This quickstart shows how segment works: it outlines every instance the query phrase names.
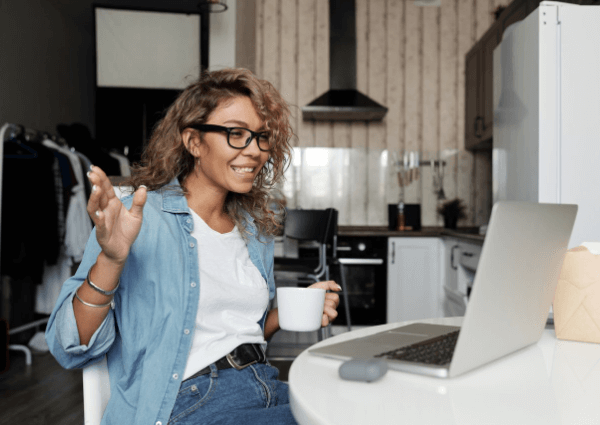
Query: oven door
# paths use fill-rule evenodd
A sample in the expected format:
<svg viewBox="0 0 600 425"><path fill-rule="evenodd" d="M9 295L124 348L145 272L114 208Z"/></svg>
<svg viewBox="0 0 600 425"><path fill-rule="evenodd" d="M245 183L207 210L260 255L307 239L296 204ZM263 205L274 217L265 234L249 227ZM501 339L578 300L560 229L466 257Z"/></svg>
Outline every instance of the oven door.
<svg viewBox="0 0 600 425"><path fill-rule="evenodd" d="M376 258L338 258L339 265L332 270L332 279L342 286L342 272L346 289L340 293L340 304L337 309L339 314L333 325L349 326L345 307L346 303L350 306L350 325L355 326L368 326L386 323L387 289L387 273L384 259Z"/></svg>

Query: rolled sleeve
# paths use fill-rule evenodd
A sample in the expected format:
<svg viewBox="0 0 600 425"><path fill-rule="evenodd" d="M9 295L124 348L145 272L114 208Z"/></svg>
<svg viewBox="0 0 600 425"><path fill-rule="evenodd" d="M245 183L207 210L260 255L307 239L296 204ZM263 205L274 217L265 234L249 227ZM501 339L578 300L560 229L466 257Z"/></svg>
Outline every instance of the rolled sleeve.
<svg viewBox="0 0 600 425"><path fill-rule="evenodd" d="M80 344L79 335L73 307L73 300L75 293L74 291L65 301L56 314L56 340L67 355L76 356L84 354L88 357L97 357L106 353L114 341L115 336L114 325L114 312L111 308L101 324L91 337L89 344L85 345Z"/></svg>
<svg viewBox="0 0 600 425"><path fill-rule="evenodd" d="M88 270L95 262L101 250L95 239L95 228L90 237L81 263L75 275L64 283L55 308L49 319L46 331L46 338L50 351L62 367L69 369L81 368L97 361L109 350L115 339L116 331L114 310L110 309L106 317L92 336L88 344L83 346L80 342L79 335L73 307L73 299L78 288L85 280ZM118 297L114 297L116 303Z"/></svg>

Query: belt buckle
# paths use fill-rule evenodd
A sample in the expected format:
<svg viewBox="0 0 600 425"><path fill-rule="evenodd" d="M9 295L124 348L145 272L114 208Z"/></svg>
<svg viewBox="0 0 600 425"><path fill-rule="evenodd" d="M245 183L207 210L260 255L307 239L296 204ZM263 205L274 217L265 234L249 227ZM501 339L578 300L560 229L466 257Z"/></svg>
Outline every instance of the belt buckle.
<svg viewBox="0 0 600 425"><path fill-rule="evenodd" d="M259 360L254 360L247 363L243 365L240 365L235 361L230 353L225 356L230 365L237 370L241 370L249 366L257 363L263 359L264 354L260 348L260 353L258 353L260 358ZM255 351L257 351L256 346L252 343L252 347Z"/></svg>
<svg viewBox="0 0 600 425"><path fill-rule="evenodd" d="M244 365L240 365L236 363L233 359L231 355L231 353L230 353L226 355L226 358L230 365L237 370L241 370L245 368L259 362L256 360L254 360Z"/></svg>

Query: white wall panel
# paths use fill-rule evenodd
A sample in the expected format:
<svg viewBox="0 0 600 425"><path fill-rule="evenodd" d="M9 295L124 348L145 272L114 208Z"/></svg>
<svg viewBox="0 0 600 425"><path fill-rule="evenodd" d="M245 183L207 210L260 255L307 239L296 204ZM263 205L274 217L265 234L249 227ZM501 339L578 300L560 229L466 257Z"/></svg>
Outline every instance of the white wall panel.
<svg viewBox="0 0 600 425"><path fill-rule="evenodd" d="M200 65L200 15L189 15L178 13L166 13L96 8L97 57L97 84L101 87L120 87L177 89L186 87L190 78L198 77Z"/></svg>

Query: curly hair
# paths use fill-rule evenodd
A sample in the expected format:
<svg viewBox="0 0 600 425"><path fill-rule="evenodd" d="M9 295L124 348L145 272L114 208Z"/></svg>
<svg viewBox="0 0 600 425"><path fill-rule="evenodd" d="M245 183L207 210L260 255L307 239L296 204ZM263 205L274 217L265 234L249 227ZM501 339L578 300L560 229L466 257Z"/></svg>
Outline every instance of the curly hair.
<svg viewBox="0 0 600 425"><path fill-rule="evenodd" d="M249 193L239 193L229 192L225 201L224 210L242 232L246 235L245 213L249 214L254 220L259 235L275 235L280 231L283 208L282 202L271 195L271 191L282 178L289 161L291 153L290 140L293 134L289 120L290 112L289 107L280 94L269 81L259 79L248 70L239 68L203 72L197 80L182 91L174 102L167 110L164 118L157 123L151 137L142 154L140 163L133 165L131 177L122 183L122 186L129 186L136 190L140 185L144 185L150 190L158 190L177 177L181 183L195 168L195 158L183 144L182 131L194 124L205 123L211 114L224 102L236 97L244 96L249 98L273 141L273 147L269 152L269 157L265 165L258 174ZM182 185L183 194L188 194L187 189Z"/></svg>

